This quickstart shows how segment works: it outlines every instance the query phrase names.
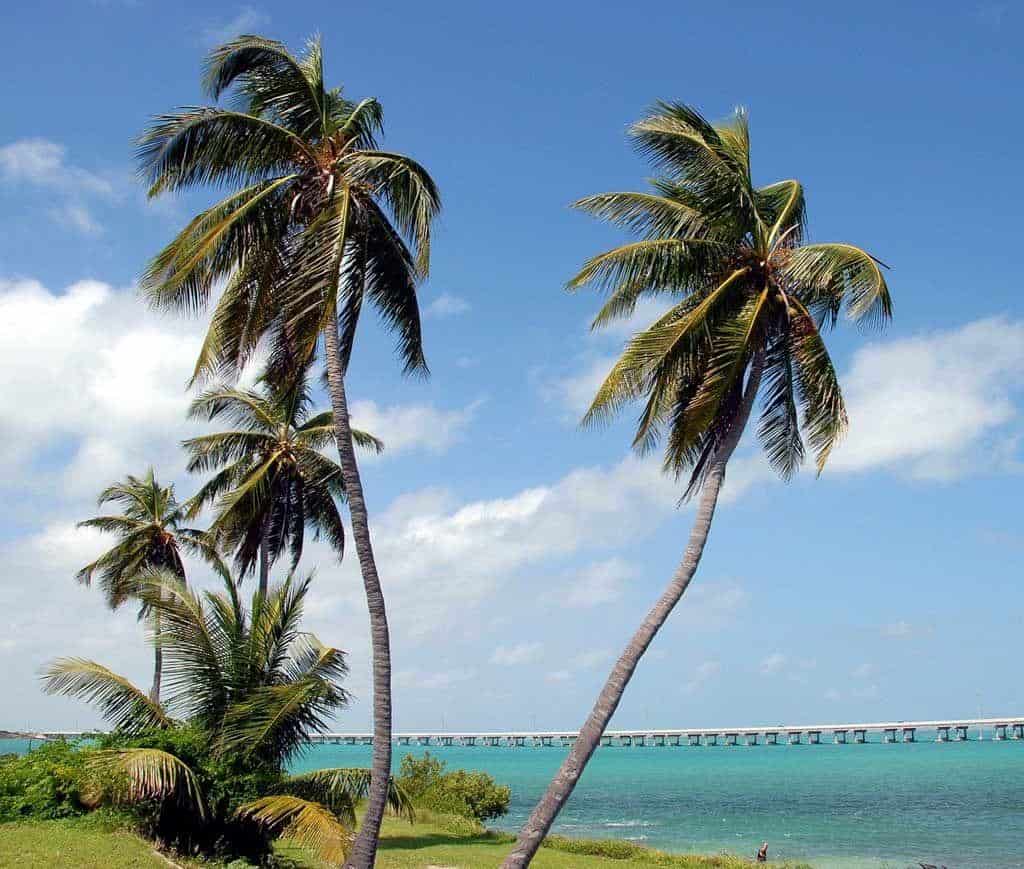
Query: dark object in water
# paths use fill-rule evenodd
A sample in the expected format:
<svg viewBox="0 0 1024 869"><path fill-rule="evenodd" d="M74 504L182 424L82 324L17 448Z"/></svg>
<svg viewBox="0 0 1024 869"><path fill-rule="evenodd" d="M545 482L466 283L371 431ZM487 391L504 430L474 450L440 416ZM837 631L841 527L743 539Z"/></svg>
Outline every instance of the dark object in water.
<svg viewBox="0 0 1024 869"><path fill-rule="evenodd" d="M768 842L763 842L756 855L756 862L761 863L767 862Z"/></svg>
<svg viewBox="0 0 1024 869"><path fill-rule="evenodd" d="M925 863L919 863L920 869L947 869L946 865L938 866L935 864Z"/></svg>

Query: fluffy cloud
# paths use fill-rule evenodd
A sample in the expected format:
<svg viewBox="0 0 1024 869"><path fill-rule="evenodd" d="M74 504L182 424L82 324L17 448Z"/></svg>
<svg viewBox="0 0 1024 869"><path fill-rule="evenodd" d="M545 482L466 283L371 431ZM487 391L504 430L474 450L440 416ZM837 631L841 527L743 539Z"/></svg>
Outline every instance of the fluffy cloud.
<svg viewBox="0 0 1024 869"><path fill-rule="evenodd" d="M849 435L830 459L830 471L862 471L880 467L891 468L918 478L944 479L959 476L992 459L1005 458L1009 436L1004 427L1020 417L1013 398L1024 383L1024 322L995 318L973 322L961 328L910 338L875 343L856 352L850 371L842 377L851 422Z"/></svg>
<svg viewBox="0 0 1024 869"><path fill-rule="evenodd" d="M0 180L7 184L19 184L59 192L61 201L59 205L47 208L46 212L53 221L59 225L88 236L99 236L104 230L85 202L92 196L107 200L119 199L121 185L115 185L111 178L68 163L66 148L59 143L39 138L16 140L0 148Z"/></svg>
<svg viewBox="0 0 1024 869"><path fill-rule="evenodd" d="M503 666L513 666L535 662L540 658L543 652L543 644L539 642L523 642L510 646L498 646L494 651L491 657L491 662Z"/></svg>
<svg viewBox="0 0 1024 869"><path fill-rule="evenodd" d="M774 675L780 672L787 664L787 657L783 654L779 652L774 652L763 659L758 666L759 672L763 675Z"/></svg>
<svg viewBox="0 0 1024 869"><path fill-rule="evenodd" d="M200 39L205 46L212 47L220 45L243 34L257 33L265 30L271 19L268 14L250 5L245 5L240 7L237 13L231 18L225 21L211 22L202 29Z"/></svg>
<svg viewBox="0 0 1024 869"><path fill-rule="evenodd" d="M684 684L683 689L686 693L694 693L702 688L709 682L717 678L721 672L722 668L720 662L716 660L707 660L696 666L692 672L691 678Z"/></svg>
<svg viewBox="0 0 1024 869"><path fill-rule="evenodd" d="M479 405L474 403L460 410L440 410L428 404L417 404L383 407L371 400L363 400L352 403L351 414L353 425L377 436L385 443L385 456L391 456L418 449L423 449L436 454L444 452L462 438Z"/></svg>
<svg viewBox="0 0 1024 869"><path fill-rule="evenodd" d="M615 601L621 597L625 584L636 577L637 573L636 569L621 558L613 558L591 564L577 572L575 579L569 584L564 602L571 607L588 608Z"/></svg>
<svg viewBox="0 0 1024 869"><path fill-rule="evenodd" d="M425 315L439 318L457 316L468 312L471 308L469 302L463 298L449 293L442 293L425 308Z"/></svg>

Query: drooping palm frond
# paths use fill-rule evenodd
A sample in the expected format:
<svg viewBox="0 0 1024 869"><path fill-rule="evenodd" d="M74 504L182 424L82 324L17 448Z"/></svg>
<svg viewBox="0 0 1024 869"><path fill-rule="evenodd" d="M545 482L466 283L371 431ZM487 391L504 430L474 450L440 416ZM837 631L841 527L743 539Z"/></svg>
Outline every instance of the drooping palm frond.
<svg viewBox="0 0 1024 869"><path fill-rule="evenodd" d="M354 806L368 795L371 777L369 770L358 768L326 768L287 777L279 786L280 791L323 804L346 820L354 823ZM388 797L388 809L395 815L415 822L415 812L411 798L392 776L389 784Z"/></svg>
<svg viewBox="0 0 1024 869"><path fill-rule="evenodd" d="M130 681L95 662L80 658L67 657L57 659L47 666L43 673L44 690L50 695L73 696L95 706L114 728L125 733L136 733L152 728L165 728L171 726L172 720L163 707L133 685Z"/></svg>
<svg viewBox="0 0 1024 869"><path fill-rule="evenodd" d="M290 795L282 794L261 798L242 805L237 811L238 816L254 822L279 838L290 841L313 852L326 863L339 866L346 858L353 839L352 833L333 812L321 804Z"/></svg>
<svg viewBox="0 0 1024 869"><path fill-rule="evenodd" d="M133 804L146 800L173 801L194 812L202 819L207 811L201 788L195 774L188 765L171 753L153 748L132 748L97 752L88 757L91 770L114 784L108 796L116 803Z"/></svg>

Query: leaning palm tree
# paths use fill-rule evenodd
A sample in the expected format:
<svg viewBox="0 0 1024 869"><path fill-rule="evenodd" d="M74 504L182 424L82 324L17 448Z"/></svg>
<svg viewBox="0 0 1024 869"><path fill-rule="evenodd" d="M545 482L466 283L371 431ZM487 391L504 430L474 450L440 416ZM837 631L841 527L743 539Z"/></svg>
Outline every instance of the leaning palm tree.
<svg viewBox="0 0 1024 869"><path fill-rule="evenodd" d="M214 545L204 532L183 526L186 510L175 498L173 486L160 486L151 467L144 477L129 476L103 490L98 499L98 505L115 504L123 511L119 514L98 516L78 523L78 527L95 528L118 536L117 544L77 572L76 579L89 586L98 574L100 587L110 608L115 610L131 599L138 599L139 580L147 570L164 569L185 580L184 554L198 556L226 577L227 571ZM162 673L162 651L159 644L154 644L154 673L150 696L155 702L159 702ZM159 617L142 601L140 618L152 615L155 631L159 633Z"/></svg>
<svg viewBox="0 0 1024 869"><path fill-rule="evenodd" d="M385 604L371 544L367 511L353 444L345 377L364 300L368 300L399 337L398 348L406 373L426 372L416 288L428 272L431 224L440 207L437 189L425 169L409 157L377 148L383 113L377 100L352 101L325 85L320 42L312 39L302 57L293 56L283 44L255 36L243 36L212 51L207 61L204 84L212 100L232 91L230 107L192 107L158 117L141 139L139 158L152 195L201 186L229 187L231 192L217 204L197 215L153 261L141 284L157 307L189 311L205 309L215 287L222 287L196 367L196 375L237 371L267 333L283 336L274 346L285 346L301 361L312 353L319 337L323 342L338 452L370 617L374 700L373 783L364 822L351 856L351 866L372 866L384 807L391 754L391 680L389 636Z"/></svg>
<svg viewBox="0 0 1024 869"><path fill-rule="evenodd" d="M350 851L356 804L369 792L369 770L341 768L287 775L287 762L348 703L348 694L339 684L348 671L344 654L300 629L309 580L288 579L265 594L255 590L248 610L242 605L235 584L227 578L224 592L195 594L170 570L151 570L140 580L137 595L164 620L164 633L153 641L164 646L170 694L164 703L154 701L124 678L96 662L75 658L57 659L42 675L47 693L79 697L96 706L115 729L108 746L89 755L88 767L95 777L89 802L129 805L141 811L153 837L182 851L266 859L272 838L287 838L317 851L326 861L341 861ZM412 817L408 797L389 779L386 799L391 810Z"/></svg>
<svg viewBox="0 0 1024 869"><path fill-rule="evenodd" d="M601 423L632 401L643 401L633 444L641 453L655 450L664 438L664 469L688 477L684 497L699 496L694 525L680 565L613 668L561 769L525 824L504 868L527 866L580 777L618 705L640 659L688 587L703 552L728 463L744 431L759 394L763 403L757 432L771 465L787 480L804 461L804 437L815 452L819 474L848 423L840 387L820 332L835 325L843 310L853 321L888 321L892 302L878 259L848 243L805 244L804 189L793 179L756 188L751 175L747 116L740 110L726 123L711 124L692 108L676 103L660 103L630 131L635 142L659 172L651 191L600 194L578 201L578 208L637 233L639 240L591 258L568 285L573 289L593 283L611 292L593 323L596 328L633 313L640 297L665 296L674 305L646 329L634 335L598 391L583 423Z"/></svg>
<svg viewBox="0 0 1024 869"><path fill-rule="evenodd" d="M236 572L242 577L259 567L259 590L266 594L270 567L285 551L289 551L293 570L301 557L307 525L313 528L316 540L322 536L341 559L344 547L344 528L336 501L346 497L340 467L320 452L334 437L333 414L330 410L314 414L305 371L301 371L282 384L263 377L260 390L243 390L222 386L206 391L191 404L190 417L227 420L231 429L186 440L183 444L189 455L189 472L216 472L188 503L188 515L193 518L208 504L215 504L216 514L208 531L223 551L233 552ZM380 454L383 443L363 431L352 430L354 443Z"/></svg>

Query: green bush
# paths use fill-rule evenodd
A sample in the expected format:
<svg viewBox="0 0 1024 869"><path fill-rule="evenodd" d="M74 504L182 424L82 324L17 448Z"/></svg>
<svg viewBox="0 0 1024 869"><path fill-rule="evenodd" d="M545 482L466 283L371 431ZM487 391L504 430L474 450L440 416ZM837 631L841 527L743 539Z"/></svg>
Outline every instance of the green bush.
<svg viewBox="0 0 1024 869"><path fill-rule="evenodd" d="M451 814L474 819L480 822L499 817L508 812L511 795L510 787L497 785L492 777L484 772L459 770L447 772L445 762L427 752L420 759L406 754L401 763L398 782L418 806L442 814Z"/></svg>
<svg viewBox="0 0 1024 869"><path fill-rule="evenodd" d="M27 819L55 819L83 813L86 809L81 800L82 787L84 778L84 752L72 744L64 742L45 743L24 755L6 755L0 758L0 822Z"/></svg>

